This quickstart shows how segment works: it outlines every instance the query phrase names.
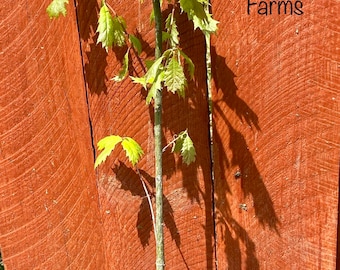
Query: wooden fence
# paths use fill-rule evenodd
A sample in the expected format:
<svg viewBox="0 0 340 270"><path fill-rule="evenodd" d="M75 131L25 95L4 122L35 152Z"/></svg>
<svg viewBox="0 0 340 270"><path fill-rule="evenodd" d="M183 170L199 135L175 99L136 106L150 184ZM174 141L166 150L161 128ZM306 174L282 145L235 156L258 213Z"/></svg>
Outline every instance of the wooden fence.
<svg viewBox="0 0 340 270"><path fill-rule="evenodd" d="M167 269L336 269L337 251L340 125L339 99L340 81L340 6L337 0L321 1L285 1L294 3L293 15L287 10L278 14L278 5L267 3L273 10L265 14L264 4L249 5L250 1L232 1L212 0L213 17L220 21L218 34L212 38L213 156L210 151L209 122L204 39L201 33L193 30L183 14L177 13L183 50L193 59L196 68L194 81L190 82L185 100L169 94L164 96L164 144L180 131L187 128L196 146L198 160L190 166L183 165L180 159L170 153L164 154L165 252ZM138 141L146 153L139 166L142 176L153 186L153 117L151 109L145 105L145 92L128 80L118 84L110 80L119 70L124 50L106 53L96 41L98 2L94 0L80 1L74 6L70 1L67 16L51 21L45 13L49 1L5 1L0 4L0 187L0 247L6 269L154 269L155 246L148 205L138 177L119 148L97 171L93 170L96 143L103 137L112 134L132 137ZM143 38L143 60L152 56L154 34L149 21L151 1L126 0L117 2L109 1L117 13L127 19L128 30ZM144 69L135 55L136 68L131 73L141 75Z"/></svg>

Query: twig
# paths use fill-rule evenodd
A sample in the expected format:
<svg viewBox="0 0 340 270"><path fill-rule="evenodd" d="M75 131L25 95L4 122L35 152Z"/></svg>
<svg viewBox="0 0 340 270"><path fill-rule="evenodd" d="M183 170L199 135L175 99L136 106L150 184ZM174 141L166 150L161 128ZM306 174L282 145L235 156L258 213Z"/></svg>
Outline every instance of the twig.
<svg viewBox="0 0 340 270"><path fill-rule="evenodd" d="M109 8L114 15L115 16L117 16L117 14L111 5L105 1L106 6Z"/></svg>
<svg viewBox="0 0 340 270"><path fill-rule="evenodd" d="M139 176L139 178L141 182L145 193L147 198L151 215L154 230L154 234L156 232L155 227L155 217L152 204L150 193L148 190L148 189L138 168L136 164L135 168Z"/></svg>
<svg viewBox="0 0 340 270"><path fill-rule="evenodd" d="M169 146L174 144L176 141L177 140L180 138L175 134L174 137L175 138L171 141L162 149L162 153L164 153Z"/></svg>

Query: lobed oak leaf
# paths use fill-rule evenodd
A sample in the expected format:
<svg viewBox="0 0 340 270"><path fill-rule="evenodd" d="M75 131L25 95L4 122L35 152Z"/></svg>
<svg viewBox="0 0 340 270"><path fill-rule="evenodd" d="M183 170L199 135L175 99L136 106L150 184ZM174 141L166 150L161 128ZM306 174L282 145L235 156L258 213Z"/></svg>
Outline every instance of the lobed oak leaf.
<svg viewBox="0 0 340 270"><path fill-rule="evenodd" d="M141 147L136 141L129 137L124 137L121 143L123 148L124 149L129 160L132 164L132 165L136 165L144 153Z"/></svg>
<svg viewBox="0 0 340 270"><path fill-rule="evenodd" d="M99 34L97 40L97 45L100 41L102 43L102 47L106 49L107 52L110 46L111 48L114 41L113 29L114 25L114 21L110 13L109 9L104 2L103 5L100 10L98 22L98 26L96 32L100 33Z"/></svg>
<svg viewBox="0 0 340 270"><path fill-rule="evenodd" d="M65 16L67 11L66 10L66 4L70 3L69 2L68 0L53 0L49 5L46 10L47 14L49 15L50 19L54 18L58 18L60 15L61 13L64 17Z"/></svg>
<svg viewBox="0 0 340 270"><path fill-rule="evenodd" d="M113 135L102 138L97 144L97 147L99 151L103 150L98 156L96 159L94 167L95 168L101 164L103 162L104 162L114 149L117 144L122 141L122 137L114 135Z"/></svg>
<svg viewBox="0 0 340 270"><path fill-rule="evenodd" d="M121 81L126 77L128 73L129 57L129 49L128 49L124 56L123 61L123 65L121 69L117 75L110 80L113 80L117 82L119 82Z"/></svg>
<svg viewBox="0 0 340 270"><path fill-rule="evenodd" d="M187 164L188 165L193 162L194 162L196 157L196 153L195 148L191 139L188 134L184 139L181 151L181 154L183 158L183 162Z"/></svg>
<svg viewBox="0 0 340 270"><path fill-rule="evenodd" d="M185 93L186 79L183 68L176 58L177 57L172 57L167 66L164 75L165 86L167 87L168 91L172 91L170 92L175 93L177 92L179 96L184 97Z"/></svg>

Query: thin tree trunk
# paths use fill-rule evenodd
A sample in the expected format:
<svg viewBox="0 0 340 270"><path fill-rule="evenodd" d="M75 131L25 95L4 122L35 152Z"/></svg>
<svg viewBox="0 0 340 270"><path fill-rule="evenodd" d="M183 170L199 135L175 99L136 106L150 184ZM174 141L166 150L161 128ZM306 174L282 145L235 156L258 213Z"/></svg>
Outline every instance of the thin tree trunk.
<svg viewBox="0 0 340 270"><path fill-rule="evenodd" d="M155 147L155 177L156 199L156 216L155 220L156 228L155 227L156 233L156 270L163 270L165 265L164 252L164 246L163 223L163 198L162 167L162 92L160 89L156 94L154 100L154 118L155 120L154 125ZM155 20L156 37L155 54L155 59L157 59L161 56L162 52L162 20L161 9L159 0L153 0L153 5Z"/></svg>

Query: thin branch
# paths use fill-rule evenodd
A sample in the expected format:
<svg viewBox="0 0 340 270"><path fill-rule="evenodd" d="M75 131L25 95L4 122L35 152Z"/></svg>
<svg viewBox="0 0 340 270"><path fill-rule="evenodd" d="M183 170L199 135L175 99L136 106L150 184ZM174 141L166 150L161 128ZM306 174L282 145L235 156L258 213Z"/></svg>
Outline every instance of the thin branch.
<svg viewBox="0 0 340 270"><path fill-rule="evenodd" d="M109 8L114 15L115 16L117 16L117 14L111 5L105 1L106 6Z"/></svg>
<svg viewBox="0 0 340 270"><path fill-rule="evenodd" d="M151 215L154 230L154 234L156 232L155 227L155 217L152 204L150 193L142 176L136 164L135 168L138 174L139 178L141 182L145 193L147 198Z"/></svg>
<svg viewBox="0 0 340 270"><path fill-rule="evenodd" d="M162 150L162 153L164 153L169 146L174 144L179 138L176 133L174 136L174 139L167 144Z"/></svg>

